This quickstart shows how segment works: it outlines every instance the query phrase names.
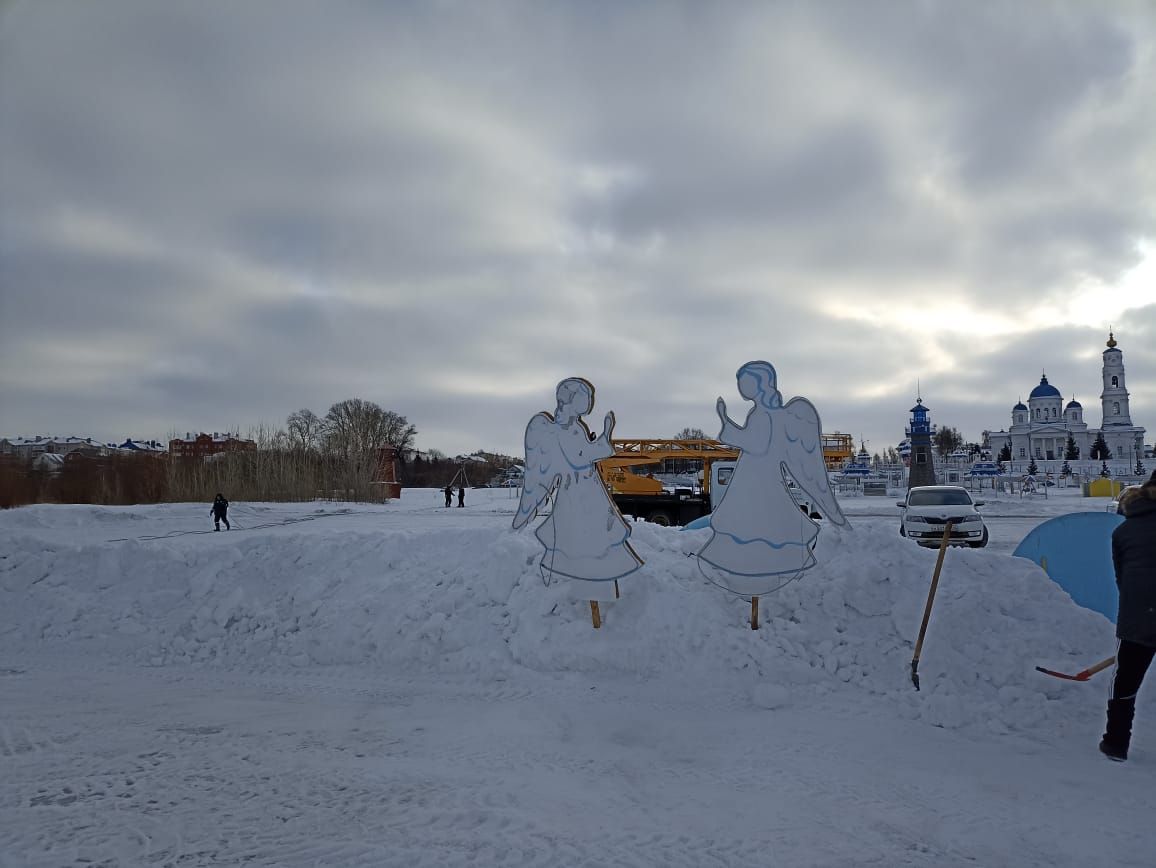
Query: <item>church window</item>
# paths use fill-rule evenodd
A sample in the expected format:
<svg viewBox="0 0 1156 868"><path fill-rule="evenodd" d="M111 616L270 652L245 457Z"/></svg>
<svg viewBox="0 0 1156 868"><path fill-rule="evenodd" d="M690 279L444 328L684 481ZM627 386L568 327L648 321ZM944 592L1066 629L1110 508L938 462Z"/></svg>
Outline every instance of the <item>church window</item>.
<svg viewBox="0 0 1156 868"><path fill-rule="evenodd" d="M1119 402L1113 402L1113 415L1120 415L1120 406Z"/></svg>
<svg viewBox="0 0 1156 868"><path fill-rule="evenodd" d="M1019 451L1019 457L1023 458L1024 456L1025 458L1025 448L1020 446Z"/></svg>
<svg viewBox="0 0 1156 868"><path fill-rule="evenodd" d="M1112 376L1111 381L1111 385L1113 388L1118 387L1119 383L1118 382L1118 376Z"/></svg>
<svg viewBox="0 0 1156 868"><path fill-rule="evenodd" d="M1036 408L1034 412L1035 418L1036 420L1040 419L1040 412L1039 408Z"/></svg>
<svg viewBox="0 0 1156 868"><path fill-rule="evenodd" d="M1053 407L1052 409L1051 407L1051 416L1053 419L1057 417L1057 409Z"/></svg>

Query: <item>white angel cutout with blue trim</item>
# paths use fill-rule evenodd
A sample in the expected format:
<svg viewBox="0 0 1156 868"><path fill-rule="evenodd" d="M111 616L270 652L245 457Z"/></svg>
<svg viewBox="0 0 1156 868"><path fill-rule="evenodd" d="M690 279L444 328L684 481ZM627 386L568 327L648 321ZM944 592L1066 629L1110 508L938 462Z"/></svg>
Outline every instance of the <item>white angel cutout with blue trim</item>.
<svg viewBox="0 0 1156 868"><path fill-rule="evenodd" d="M728 417L723 397L716 404L722 426L718 439L742 450L726 490L710 520L711 538L697 554L706 574L713 581L738 594L756 596L774 591L816 564L812 548L820 527L802 511L788 489L787 476L807 495L825 518L840 526L847 524L829 483L821 447L821 426L817 410L807 399L796 397L783 406L773 366L763 360L744 364L736 374L739 393L754 404L742 426Z"/></svg>
<svg viewBox="0 0 1156 868"><path fill-rule="evenodd" d="M554 576L591 582L610 582L636 571L643 563L628 542L631 530L607 492L595 462L615 454L609 438L615 422L613 412L606 414L602 435L595 438L581 417L593 410L594 386L582 378L568 378L558 384L556 413L541 412L532 417L526 428L524 489L512 526L517 531L536 517L553 492L553 509L535 532L545 549L540 565L544 582L548 585Z"/></svg>

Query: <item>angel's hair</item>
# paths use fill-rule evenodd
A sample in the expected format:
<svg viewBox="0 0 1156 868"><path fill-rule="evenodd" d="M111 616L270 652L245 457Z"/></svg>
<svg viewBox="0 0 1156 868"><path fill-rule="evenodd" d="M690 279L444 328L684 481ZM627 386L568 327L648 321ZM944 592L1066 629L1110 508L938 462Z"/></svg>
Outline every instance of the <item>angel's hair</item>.
<svg viewBox="0 0 1156 868"><path fill-rule="evenodd" d="M757 402L767 409L773 409L782 405L782 400L777 388L777 378L775 370L770 363L763 361L752 361L743 365L736 374L736 379L740 378L745 374L749 374L754 377L757 383Z"/></svg>
<svg viewBox="0 0 1156 868"><path fill-rule="evenodd" d="M587 400L587 406L592 407L593 403L594 390L592 384L583 378L572 377L565 379L558 384L556 391L559 415L563 406L573 402L576 394L584 394Z"/></svg>

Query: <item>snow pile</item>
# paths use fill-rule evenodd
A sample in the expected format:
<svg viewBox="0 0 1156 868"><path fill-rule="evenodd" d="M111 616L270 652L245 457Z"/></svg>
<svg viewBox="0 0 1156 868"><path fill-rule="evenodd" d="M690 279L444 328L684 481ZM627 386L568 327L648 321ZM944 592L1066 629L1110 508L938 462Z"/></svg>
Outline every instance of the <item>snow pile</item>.
<svg viewBox="0 0 1156 868"><path fill-rule="evenodd" d="M1040 676L1036 663L1074 671L1111 653L1114 628L1104 617L1078 607L1032 563L989 551L951 550L947 556L920 664L921 694L910 685L910 663L937 554L897 537L892 519L854 518L850 529L825 528L819 540L819 564L800 580L760 600L760 631L748 629L749 604L704 580L692 555L710 533L636 524L632 543L647 565L622 583L622 600L602 606L603 628L592 630L588 605L563 582L544 587L536 564L542 550L529 530L514 534L501 511L456 511L393 514L384 508L365 520L315 522L229 533L108 542L81 533L74 544L33 531L45 527L98 527L107 536L123 536L116 525L154 518L159 510L192 517L193 505L125 509L71 508L20 510L4 515L0 579L0 653L54 646L125 655L155 665L195 663L256 669L333 663L405 671L468 673L487 683L578 672L594 678L664 679L684 690L729 690L759 708L777 709L802 692L865 692L888 698L904 716L945 727L1019 731L1060 726L1074 717L1082 727L1101 712L1102 692Z"/></svg>

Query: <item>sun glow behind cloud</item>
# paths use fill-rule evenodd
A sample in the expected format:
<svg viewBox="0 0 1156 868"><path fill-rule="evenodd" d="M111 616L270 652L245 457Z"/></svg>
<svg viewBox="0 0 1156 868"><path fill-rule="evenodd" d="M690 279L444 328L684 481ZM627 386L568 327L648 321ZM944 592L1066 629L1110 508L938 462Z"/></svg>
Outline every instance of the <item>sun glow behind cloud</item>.
<svg viewBox="0 0 1156 868"><path fill-rule="evenodd" d="M1062 322L1080 325L1096 324L1106 327L1126 328L1125 311L1156 303L1156 242L1149 241L1138 245L1142 259L1137 265L1125 273L1112 286L1091 278L1083 284L1058 316Z"/></svg>

